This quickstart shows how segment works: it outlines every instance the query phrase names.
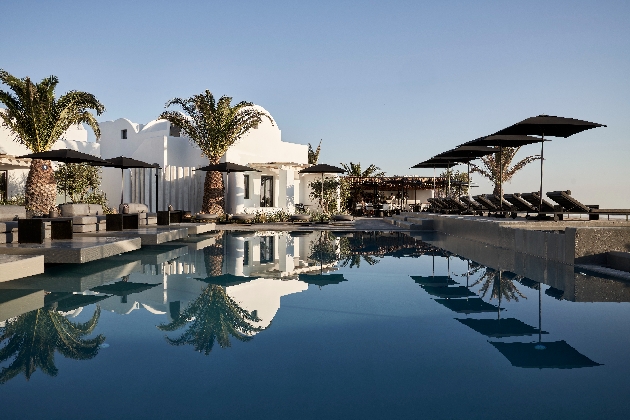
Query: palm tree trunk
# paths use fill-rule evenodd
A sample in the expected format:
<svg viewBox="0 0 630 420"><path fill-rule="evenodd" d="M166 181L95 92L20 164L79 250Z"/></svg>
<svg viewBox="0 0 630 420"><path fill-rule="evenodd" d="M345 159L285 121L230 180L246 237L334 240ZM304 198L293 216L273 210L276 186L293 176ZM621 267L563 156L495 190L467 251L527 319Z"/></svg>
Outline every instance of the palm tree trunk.
<svg viewBox="0 0 630 420"><path fill-rule="evenodd" d="M220 214L224 214L224 189L222 173L214 171L206 172L204 184L204 189L202 209L202 213ZM214 164L218 163L218 159L215 161L211 161L210 164Z"/></svg>
<svg viewBox="0 0 630 420"><path fill-rule="evenodd" d="M26 209L36 215L49 213L51 207L56 206L56 183L54 177L54 173L50 160L32 159L25 187Z"/></svg>

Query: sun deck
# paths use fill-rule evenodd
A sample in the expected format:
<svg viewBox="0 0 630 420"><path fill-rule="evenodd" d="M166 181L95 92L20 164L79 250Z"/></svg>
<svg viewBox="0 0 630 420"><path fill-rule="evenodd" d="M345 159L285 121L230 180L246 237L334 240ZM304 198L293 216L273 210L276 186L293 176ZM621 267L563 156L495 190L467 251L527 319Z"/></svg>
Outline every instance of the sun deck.
<svg viewBox="0 0 630 420"><path fill-rule="evenodd" d="M112 237L110 238L139 238L141 241L141 245L158 245L188 237L188 229L185 227L180 227L174 228L170 227L150 227L118 231L105 231L85 233L75 234L74 238L85 238L89 237L102 238Z"/></svg>
<svg viewBox="0 0 630 420"><path fill-rule="evenodd" d="M43 256L19 255L0 255L0 283L42 273L44 272L44 260Z"/></svg>

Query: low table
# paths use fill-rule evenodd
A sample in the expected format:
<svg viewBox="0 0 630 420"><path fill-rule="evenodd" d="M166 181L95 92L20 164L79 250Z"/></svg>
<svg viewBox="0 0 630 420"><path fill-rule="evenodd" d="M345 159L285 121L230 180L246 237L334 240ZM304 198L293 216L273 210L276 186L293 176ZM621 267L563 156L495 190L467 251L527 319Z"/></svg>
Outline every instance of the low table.
<svg viewBox="0 0 630 420"><path fill-rule="evenodd" d="M157 211L157 225L168 225L171 223L182 223L184 211L180 210L176 210L170 211Z"/></svg>
<svg viewBox="0 0 630 420"><path fill-rule="evenodd" d="M22 219L18 219L18 243L37 243L41 244L44 242L45 232L45 222L49 222L51 226L51 240L68 239L73 239L73 225L71 217L61 217L59 218L44 218Z"/></svg>
<svg viewBox="0 0 630 420"><path fill-rule="evenodd" d="M133 214L106 214L106 231L122 231L125 229L139 229L139 216L138 212Z"/></svg>

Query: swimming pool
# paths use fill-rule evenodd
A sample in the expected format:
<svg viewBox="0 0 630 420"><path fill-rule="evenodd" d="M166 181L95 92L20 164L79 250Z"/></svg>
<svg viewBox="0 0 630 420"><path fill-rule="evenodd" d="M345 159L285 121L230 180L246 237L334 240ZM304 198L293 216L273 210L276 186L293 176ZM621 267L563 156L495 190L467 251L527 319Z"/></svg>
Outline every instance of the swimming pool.
<svg viewBox="0 0 630 420"><path fill-rule="evenodd" d="M44 275L5 284L0 292L0 312L12 316L2 324L0 401L4 418L145 418L198 417L322 419L339 418L627 418L630 363L626 353L630 345L630 289L626 283L575 271L571 279L552 279L546 284L465 258L398 232L237 232L202 236L183 243L152 247L81 266L48 266Z"/></svg>

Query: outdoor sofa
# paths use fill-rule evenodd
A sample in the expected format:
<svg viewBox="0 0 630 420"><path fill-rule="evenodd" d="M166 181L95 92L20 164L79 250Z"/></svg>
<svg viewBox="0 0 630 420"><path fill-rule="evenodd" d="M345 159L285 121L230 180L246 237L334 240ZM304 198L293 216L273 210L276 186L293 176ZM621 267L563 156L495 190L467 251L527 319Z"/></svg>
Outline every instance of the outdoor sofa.
<svg viewBox="0 0 630 420"><path fill-rule="evenodd" d="M17 242L18 223L18 219L22 219L26 218L26 211L24 206L10 205L0 205L0 243L8 243Z"/></svg>
<svg viewBox="0 0 630 420"><path fill-rule="evenodd" d="M147 205L140 203L124 203L119 205L119 214L138 214L139 219L137 224L140 226L157 225L157 213L150 213Z"/></svg>

